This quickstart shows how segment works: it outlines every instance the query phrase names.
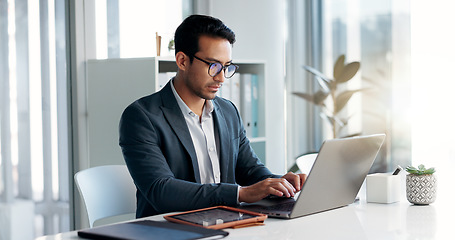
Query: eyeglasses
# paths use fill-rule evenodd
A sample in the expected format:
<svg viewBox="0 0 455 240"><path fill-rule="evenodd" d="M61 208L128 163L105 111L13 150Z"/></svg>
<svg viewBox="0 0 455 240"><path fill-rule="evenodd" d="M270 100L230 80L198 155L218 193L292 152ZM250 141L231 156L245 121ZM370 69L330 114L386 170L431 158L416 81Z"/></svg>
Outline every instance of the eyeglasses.
<svg viewBox="0 0 455 240"><path fill-rule="evenodd" d="M209 65L208 72L208 73L211 77L215 77L216 76L223 70L224 70L224 74L225 78L231 78L235 73L239 66L232 64L231 64L224 66L220 63L216 62L215 63L211 63L200 58L194 55L195 58Z"/></svg>

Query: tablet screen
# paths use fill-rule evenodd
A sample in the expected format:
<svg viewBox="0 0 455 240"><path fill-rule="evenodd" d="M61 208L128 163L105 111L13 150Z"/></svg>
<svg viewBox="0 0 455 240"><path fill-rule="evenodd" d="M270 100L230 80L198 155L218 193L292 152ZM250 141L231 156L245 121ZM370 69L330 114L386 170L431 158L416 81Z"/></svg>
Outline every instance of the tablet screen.
<svg viewBox="0 0 455 240"><path fill-rule="evenodd" d="M217 225L230 222L248 219L258 217L256 216L245 213L240 212L227 209L217 208L209 209L200 211L181 214L176 215L171 217L184 221L203 226Z"/></svg>

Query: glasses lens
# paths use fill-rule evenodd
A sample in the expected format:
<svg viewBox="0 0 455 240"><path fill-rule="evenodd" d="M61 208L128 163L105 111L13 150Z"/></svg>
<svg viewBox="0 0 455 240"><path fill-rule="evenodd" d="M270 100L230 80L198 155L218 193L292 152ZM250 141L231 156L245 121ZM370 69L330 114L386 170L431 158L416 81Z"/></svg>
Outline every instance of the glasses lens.
<svg viewBox="0 0 455 240"><path fill-rule="evenodd" d="M211 63L209 67L209 75L213 77L214 77L220 73L222 71L223 67L220 63Z"/></svg>
<svg viewBox="0 0 455 240"><path fill-rule="evenodd" d="M229 65L225 70L225 77L227 78L231 78L235 73L237 68L236 65Z"/></svg>

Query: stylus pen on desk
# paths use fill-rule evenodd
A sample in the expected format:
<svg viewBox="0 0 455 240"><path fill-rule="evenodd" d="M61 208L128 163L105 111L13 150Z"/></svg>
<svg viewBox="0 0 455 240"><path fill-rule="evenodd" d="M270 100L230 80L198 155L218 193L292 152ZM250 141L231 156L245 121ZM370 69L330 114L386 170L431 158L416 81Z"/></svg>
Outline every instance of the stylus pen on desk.
<svg viewBox="0 0 455 240"><path fill-rule="evenodd" d="M393 175L398 175L398 173L402 171L402 167L398 165L396 169L392 174Z"/></svg>

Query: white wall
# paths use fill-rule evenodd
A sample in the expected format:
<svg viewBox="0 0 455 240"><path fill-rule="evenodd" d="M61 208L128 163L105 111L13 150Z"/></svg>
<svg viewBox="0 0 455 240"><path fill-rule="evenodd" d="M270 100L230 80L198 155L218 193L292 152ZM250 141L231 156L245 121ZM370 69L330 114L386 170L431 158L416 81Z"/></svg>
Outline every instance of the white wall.
<svg viewBox="0 0 455 240"><path fill-rule="evenodd" d="M220 19L236 33L236 42L233 48L233 60L240 59L266 60L266 120L267 148L266 152L267 160L267 165L271 171L277 174L282 174L286 172L285 153L285 106L284 102L285 76L285 52L286 8L286 1L268 0L232 0L227 2L220 0L211 0L203 13L211 15Z"/></svg>

